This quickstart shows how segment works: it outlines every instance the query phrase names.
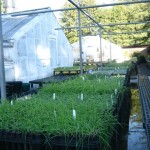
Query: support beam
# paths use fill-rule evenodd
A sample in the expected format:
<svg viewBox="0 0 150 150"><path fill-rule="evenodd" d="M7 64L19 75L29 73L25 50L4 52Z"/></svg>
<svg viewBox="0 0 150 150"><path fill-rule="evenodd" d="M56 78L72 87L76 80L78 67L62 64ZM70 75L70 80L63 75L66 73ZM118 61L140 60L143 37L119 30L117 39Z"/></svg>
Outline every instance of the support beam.
<svg viewBox="0 0 150 150"><path fill-rule="evenodd" d="M104 26L110 26L111 27L116 26L125 25L138 24L143 24L150 23L150 21L138 21L140 22L136 22L122 23L117 23L103 24L100 25ZM65 27L63 28L57 28L54 30L65 30L72 29L76 29L79 27ZM80 28L88 28L99 27L97 25L94 25L90 26L83 26Z"/></svg>
<svg viewBox="0 0 150 150"><path fill-rule="evenodd" d="M105 28L91 17L88 13L83 10L75 3L71 0L67 0L71 3L84 14L95 23L98 27L102 29L107 33L109 34L107 30L105 30Z"/></svg>
<svg viewBox="0 0 150 150"><path fill-rule="evenodd" d="M31 12L26 11L18 12L12 14L10 13L11 16L15 16L28 15L35 14L44 13L53 12L66 11L77 10L77 8L71 8L57 9L51 10L50 8L46 8L46 10L42 10L39 12L40 11L34 12L32 9ZM127 2L116 3L106 4L99 5L89 6L80 7L80 9L87 9L94 8L105 7L112 6L127 5L135 4L144 3L150 3L150 0L142 0L144 1L140 0L142 1ZM36 8L35 11L37 10Z"/></svg>
<svg viewBox="0 0 150 150"><path fill-rule="evenodd" d="M2 103L6 98L6 87L5 78L5 74L4 59L3 46L3 42L2 29L2 25L1 10L1 2L0 5L0 87L1 97Z"/></svg>
<svg viewBox="0 0 150 150"><path fill-rule="evenodd" d="M100 65L102 69L102 63L103 61L102 54L103 56L102 51L102 40L101 33L101 29L99 29L99 34L100 46Z"/></svg>
<svg viewBox="0 0 150 150"><path fill-rule="evenodd" d="M78 26L79 40L80 54L80 73L82 76L83 72L83 62L82 53L83 55L82 46L82 36L81 25L81 21L80 17L81 17L80 11L78 8Z"/></svg>
<svg viewBox="0 0 150 150"><path fill-rule="evenodd" d="M137 31L133 32L135 31L131 32L118 32L114 33L116 32L113 33L113 32L109 34L111 35L124 34L136 34L143 33L150 32L150 30L144 30L142 31ZM108 34L104 34L102 35L106 35Z"/></svg>

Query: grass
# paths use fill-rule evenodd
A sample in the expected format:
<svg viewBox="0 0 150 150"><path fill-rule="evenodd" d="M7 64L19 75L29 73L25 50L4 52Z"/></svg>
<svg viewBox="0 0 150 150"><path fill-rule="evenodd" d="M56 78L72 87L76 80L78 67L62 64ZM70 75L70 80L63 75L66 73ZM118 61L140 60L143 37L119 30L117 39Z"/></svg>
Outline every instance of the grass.
<svg viewBox="0 0 150 150"><path fill-rule="evenodd" d="M9 130L26 133L40 133L46 136L55 135L60 135L67 136L71 135L73 136L80 135L81 141L86 137L91 137L98 136L103 144L108 147L111 135L115 129L115 125L118 124L117 117L113 115L114 105L117 101L117 96L115 93L115 89L122 90L122 82L124 78L120 77L109 77L105 78L105 76L97 75L96 74L79 77L73 80L67 80L66 82L49 84L43 88L35 95L30 98L30 100L15 100L11 106L7 101L2 105L0 105L0 130ZM53 93L57 94L56 95L56 99L53 98ZM83 99L81 99L81 94L83 94ZM75 112L76 116L72 113Z"/></svg>

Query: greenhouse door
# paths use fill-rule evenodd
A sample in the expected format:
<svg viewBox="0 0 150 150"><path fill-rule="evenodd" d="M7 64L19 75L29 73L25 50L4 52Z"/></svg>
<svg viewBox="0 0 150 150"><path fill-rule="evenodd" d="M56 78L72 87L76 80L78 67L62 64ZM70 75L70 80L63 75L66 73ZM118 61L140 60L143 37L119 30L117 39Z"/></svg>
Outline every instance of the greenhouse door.
<svg viewBox="0 0 150 150"><path fill-rule="evenodd" d="M56 39L55 38L51 38L50 41L50 53L51 67L53 68L57 67L58 57L58 53L56 43Z"/></svg>

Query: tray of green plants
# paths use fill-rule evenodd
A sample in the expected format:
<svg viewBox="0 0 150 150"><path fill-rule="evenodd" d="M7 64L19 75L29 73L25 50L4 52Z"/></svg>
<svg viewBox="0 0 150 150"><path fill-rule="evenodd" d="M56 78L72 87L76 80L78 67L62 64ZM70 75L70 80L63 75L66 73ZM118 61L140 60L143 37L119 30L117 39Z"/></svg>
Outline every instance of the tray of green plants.
<svg viewBox="0 0 150 150"><path fill-rule="evenodd" d="M126 75L127 71L127 67L105 67L101 68L94 73L98 74L109 75Z"/></svg>
<svg viewBox="0 0 150 150"><path fill-rule="evenodd" d="M59 67L54 69L55 72L60 71L71 71L80 70L80 66L74 66L70 67ZM84 70L89 70L90 69L95 70L96 68L96 66L90 65L84 65L82 66Z"/></svg>
<svg viewBox="0 0 150 150"><path fill-rule="evenodd" d="M99 77L99 75L93 74L93 76L92 75L87 75L81 76L72 80L67 80L67 81L60 84L58 83L52 84L54 85L49 84L43 88L40 92L40 94L44 95L46 93L69 93L67 94L73 93L77 93L75 94L82 93L86 93L94 95L95 94L112 94L115 89L116 88L120 88L122 87L118 85L121 85L124 80L124 77L113 77L103 76ZM92 77L96 79L90 80L93 78ZM91 79L88 79L89 78Z"/></svg>
<svg viewBox="0 0 150 150"><path fill-rule="evenodd" d="M80 67L78 66L74 66L72 67L59 67L54 69L54 71L67 71L76 70L80 70Z"/></svg>
<svg viewBox="0 0 150 150"><path fill-rule="evenodd" d="M105 95L96 97L94 96L88 97L90 96L84 96L83 100L79 99L78 96L74 95L66 96L68 95L58 96L56 95L57 98L54 101L53 96L49 97L50 96L41 97L38 95L33 97L29 100L25 101L15 101L12 106L7 101L2 105L0 109L1 119L1 130L11 131L16 132L38 134L44 134L46 138L47 139L51 140L51 136L61 136L65 137L72 136L72 137L80 135L80 139L76 141L81 142L85 138L98 136L100 140L103 144L107 145L107 141L109 144L110 133L114 131L114 126L117 122L116 117L112 115L111 110L112 105L110 103L110 95Z"/></svg>
<svg viewBox="0 0 150 150"><path fill-rule="evenodd" d="M65 140L66 144L70 143L70 138L67 137L75 138L75 146L81 148L85 142L84 138L85 139L89 139L93 138L98 137L97 143L99 143L105 147L108 147L113 133L115 129L115 125L118 124L117 117L113 114L114 108L114 104L117 103L117 93L122 89L122 85L123 77L107 77L99 75L87 75L79 77L73 80L69 80L65 82L59 84L55 83L46 85L43 89L39 90L37 94L32 96L29 100L15 100L10 103L6 101L0 105L0 117L1 121L0 128L2 130L12 131L24 133L42 134L44 137L43 142L50 146L53 145L54 138L61 136Z"/></svg>

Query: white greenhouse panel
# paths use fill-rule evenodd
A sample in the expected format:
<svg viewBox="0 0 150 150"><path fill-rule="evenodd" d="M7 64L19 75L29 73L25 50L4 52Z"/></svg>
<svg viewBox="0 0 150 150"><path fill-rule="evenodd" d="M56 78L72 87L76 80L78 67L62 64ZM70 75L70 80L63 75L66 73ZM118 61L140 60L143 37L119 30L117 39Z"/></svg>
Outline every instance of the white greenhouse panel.
<svg viewBox="0 0 150 150"><path fill-rule="evenodd" d="M24 82L28 82L32 80L39 79L46 77L52 76L54 68L56 68L60 66L63 67L69 66L73 66L73 55L72 48L68 40L62 30L56 30L54 29L60 27L60 26L53 13L44 13L37 15L27 16L24 18L21 16L17 18L19 23L17 29L17 22L13 23L15 24L14 29L14 35L10 34L9 38L14 40L14 47L10 48L9 50L5 50L5 57L11 58L11 61L14 62L14 74L12 70L6 71L8 72L12 72L13 76L14 76L14 80L19 80ZM6 79L6 80L10 80L10 78L7 72ZM11 17L9 15L10 19L11 21ZM23 25L20 24L23 23ZM12 29L11 32L13 32Z"/></svg>

